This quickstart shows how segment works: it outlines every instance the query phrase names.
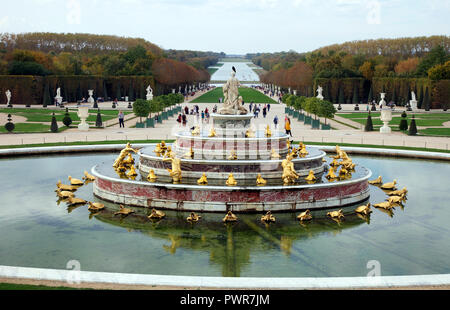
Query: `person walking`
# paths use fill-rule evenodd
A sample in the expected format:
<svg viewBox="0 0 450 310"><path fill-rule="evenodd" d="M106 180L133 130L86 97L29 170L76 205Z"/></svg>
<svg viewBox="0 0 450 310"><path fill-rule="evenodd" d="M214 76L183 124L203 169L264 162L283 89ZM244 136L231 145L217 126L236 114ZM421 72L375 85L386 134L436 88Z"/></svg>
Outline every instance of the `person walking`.
<svg viewBox="0 0 450 310"><path fill-rule="evenodd" d="M291 135L289 136L293 137L291 130L291 122L289 118L287 117L286 116L285 122L285 126L286 134Z"/></svg>
<svg viewBox="0 0 450 310"><path fill-rule="evenodd" d="M278 129L278 123L279 121L278 116L275 116L273 121L275 126L275 129Z"/></svg>
<svg viewBox="0 0 450 310"><path fill-rule="evenodd" d="M265 106L263 109L263 117L266 118L267 114L267 109Z"/></svg>
<svg viewBox="0 0 450 310"><path fill-rule="evenodd" d="M125 128L124 124L124 120L125 116L123 112L124 111L119 111L118 117L119 119L119 124L120 128Z"/></svg>

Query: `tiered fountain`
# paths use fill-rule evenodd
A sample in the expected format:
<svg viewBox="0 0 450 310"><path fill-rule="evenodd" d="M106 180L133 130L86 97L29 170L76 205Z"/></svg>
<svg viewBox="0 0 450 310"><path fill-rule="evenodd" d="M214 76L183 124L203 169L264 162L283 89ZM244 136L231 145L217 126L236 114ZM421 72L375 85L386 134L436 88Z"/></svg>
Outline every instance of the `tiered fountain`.
<svg viewBox="0 0 450 310"><path fill-rule="evenodd" d="M368 199L370 195L368 181L372 173L366 168L356 165L353 170L344 176L329 179L325 176L329 169L326 160L326 153L314 147L299 147L298 152L292 152L292 146L287 135L276 131L272 133L269 127L264 130L254 130L251 121L253 117L242 106L238 91L239 83L233 75L224 87L225 102L217 114L212 114L213 125L210 129L197 127L193 130L177 132L175 144L161 144L134 151L129 144L115 163L116 170L111 167L111 163L104 163L96 166L91 170L97 179L94 184L94 194L103 200L132 206L200 212L262 212L293 211L312 209L334 208L359 203ZM120 167L120 162L125 160L133 152L139 154L139 166L140 180L126 175ZM305 177L313 174L317 180L306 182ZM198 182L202 178L208 184ZM226 182L231 179L236 182ZM257 183L257 179L264 181Z"/></svg>

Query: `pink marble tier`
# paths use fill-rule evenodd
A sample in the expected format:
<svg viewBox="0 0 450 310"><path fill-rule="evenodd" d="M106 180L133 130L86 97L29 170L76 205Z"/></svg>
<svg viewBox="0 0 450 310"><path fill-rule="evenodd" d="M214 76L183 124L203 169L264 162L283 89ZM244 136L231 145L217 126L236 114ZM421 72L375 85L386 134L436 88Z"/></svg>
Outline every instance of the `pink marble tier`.
<svg viewBox="0 0 450 310"><path fill-rule="evenodd" d="M362 202L370 196L368 181L372 174L369 170L364 177L355 180L313 185L276 186L266 187L237 187L215 186L203 186L141 182L108 177L101 175L94 166L92 173L98 178L94 183L94 194L104 200L127 205L152 208L170 209L184 211L215 212L225 212L229 210L236 212L292 211L310 209L332 208Z"/></svg>

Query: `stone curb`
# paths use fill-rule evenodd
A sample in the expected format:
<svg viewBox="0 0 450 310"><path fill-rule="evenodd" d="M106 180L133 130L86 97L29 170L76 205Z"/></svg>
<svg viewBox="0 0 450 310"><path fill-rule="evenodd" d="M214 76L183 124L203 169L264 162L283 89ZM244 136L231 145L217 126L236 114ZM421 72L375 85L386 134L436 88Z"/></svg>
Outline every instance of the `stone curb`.
<svg viewBox="0 0 450 310"><path fill-rule="evenodd" d="M93 283L133 285L160 286L215 288L249 289L310 289L369 288L382 288L450 285L450 274L402 276L366 277L341 277L319 278L238 278L216 277L171 276L155 275L110 273L66 270L43 269L19 267L0 266L0 277L15 279L31 279L35 280L64 282L70 284Z"/></svg>

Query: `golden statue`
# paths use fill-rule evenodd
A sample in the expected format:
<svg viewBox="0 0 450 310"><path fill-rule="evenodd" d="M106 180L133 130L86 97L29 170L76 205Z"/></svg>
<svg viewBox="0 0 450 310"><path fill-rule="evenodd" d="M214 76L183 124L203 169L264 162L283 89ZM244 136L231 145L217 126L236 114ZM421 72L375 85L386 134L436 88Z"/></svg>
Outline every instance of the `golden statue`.
<svg viewBox="0 0 450 310"><path fill-rule="evenodd" d="M269 211L265 214L267 215L262 216L261 221L261 222L270 223L276 222L276 218L272 215L271 211Z"/></svg>
<svg viewBox="0 0 450 310"><path fill-rule="evenodd" d="M334 159L330 164L331 167L336 168L340 166L341 164L336 160L338 159Z"/></svg>
<svg viewBox="0 0 450 310"><path fill-rule="evenodd" d="M252 128L251 128L247 130L246 133L246 138L255 138L256 134L255 136L255 133Z"/></svg>
<svg viewBox="0 0 450 310"><path fill-rule="evenodd" d="M127 208L126 208L122 205L120 205L120 207L119 211L114 214L115 215L122 215L126 216L136 212L131 209Z"/></svg>
<svg viewBox="0 0 450 310"><path fill-rule="evenodd" d="M84 177L82 179L86 181L95 181L96 179L95 177L90 174L86 171L84 171Z"/></svg>
<svg viewBox="0 0 450 310"><path fill-rule="evenodd" d="M132 165L130 169L130 172L127 173L127 176L130 177L136 177L138 174L135 169L134 165Z"/></svg>
<svg viewBox="0 0 450 310"><path fill-rule="evenodd" d="M158 220L162 219L166 216L164 212L156 210L157 209L152 209L150 216L147 217L151 220L153 219Z"/></svg>
<svg viewBox="0 0 450 310"><path fill-rule="evenodd" d="M168 148L167 147L165 141L162 141L160 145L160 146L162 153L166 152Z"/></svg>
<svg viewBox="0 0 450 310"><path fill-rule="evenodd" d="M368 214L372 213L372 211L370 207L372 205L369 203L366 205L364 205L359 207L355 209L355 212L359 214L370 215Z"/></svg>
<svg viewBox="0 0 450 310"><path fill-rule="evenodd" d="M148 173L147 180L150 182L155 182L157 179L157 177L153 169L151 171L150 169L149 175Z"/></svg>
<svg viewBox="0 0 450 310"><path fill-rule="evenodd" d="M191 147L189 152L185 153L183 157L186 159L194 159L194 152L192 147Z"/></svg>
<svg viewBox="0 0 450 310"><path fill-rule="evenodd" d="M405 196L403 195L399 196L391 196L388 198L388 202L390 202L392 204L400 204L404 202L405 200Z"/></svg>
<svg viewBox="0 0 450 310"><path fill-rule="evenodd" d="M209 137L216 137L217 135L217 134L214 128L211 128L209 135Z"/></svg>
<svg viewBox="0 0 450 310"><path fill-rule="evenodd" d="M66 199L72 197L74 197L75 196L73 192L67 191L62 191L61 189L57 189L56 192L58 197L63 198L61 199Z"/></svg>
<svg viewBox="0 0 450 310"><path fill-rule="evenodd" d="M267 181L266 180L262 178L261 174L258 174L256 182L257 186L263 186L267 185Z"/></svg>
<svg viewBox="0 0 450 310"><path fill-rule="evenodd" d="M70 191L72 192L77 190L79 188L75 186L62 184L60 180L59 180L57 184L57 188L61 190L62 191Z"/></svg>
<svg viewBox="0 0 450 310"><path fill-rule="evenodd" d="M235 150L231 150L230 155L228 158L228 160L237 160L237 155Z"/></svg>
<svg viewBox="0 0 450 310"><path fill-rule="evenodd" d="M169 158L164 158L163 161L165 162L169 162L169 160L172 164L172 169L167 169L170 174L170 175L175 183L179 183L181 181L182 177L181 164L181 160L177 158L176 157L174 153L172 153Z"/></svg>
<svg viewBox="0 0 450 310"><path fill-rule="evenodd" d="M224 219L223 218L223 222L227 223L228 222L236 222L238 220L237 216L236 216L230 211L228 211L228 212Z"/></svg>
<svg viewBox="0 0 450 310"><path fill-rule="evenodd" d="M327 216L332 218L335 219L343 219L344 217L344 215L342 209L338 211L329 212L328 211Z"/></svg>
<svg viewBox="0 0 450 310"><path fill-rule="evenodd" d="M345 167L341 167L339 174L339 175L341 178L345 178L348 174L349 173Z"/></svg>
<svg viewBox="0 0 450 310"><path fill-rule="evenodd" d="M72 178L70 175L68 178L73 186L80 186L84 185L84 181L78 179Z"/></svg>
<svg viewBox="0 0 450 310"><path fill-rule="evenodd" d="M396 188L397 180L392 181L394 182L383 184L381 187L381 189L392 190L396 190Z"/></svg>
<svg viewBox="0 0 450 310"><path fill-rule="evenodd" d="M132 152L134 152L136 155L138 152L138 150L132 148L130 143L127 143L126 148L121 151L119 156L116 160L113 165L114 168L119 168L119 166L123 166L122 164L126 157Z"/></svg>
<svg viewBox="0 0 450 310"><path fill-rule="evenodd" d="M377 208L388 210L392 210L394 207L392 203L388 201L387 202L379 203L380 204L375 204L374 207Z"/></svg>
<svg viewBox="0 0 450 310"><path fill-rule="evenodd" d="M105 209L105 205L100 203L95 203L89 202L89 206L88 210L92 212L95 212L100 211Z"/></svg>
<svg viewBox="0 0 450 310"><path fill-rule="evenodd" d="M293 158L291 154L286 155L286 159L282 161L283 174L282 177L285 186L286 185L293 184L300 177L295 170L294 165L292 161Z"/></svg>
<svg viewBox="0 0 450 310"><path fill-rule="evenodd" d="M299 151L299 156L303 158L307 156L308 154L309 156L309 152L305 149L307 148L304 148Z"/></svg>
<svg viewBox="0 0 450 310"><path fill-rule="evenodd" d="M305 178L306 181L310 182L314 182L318 179L315 176L314 171L312 170L310 170L308 177Z"/></svg>
<svg viewBox="0 0 450 310"><path fill-rule="evenodd" d="M201 133L200 127L199 126L195 126L194 130L191 131L192 136L199 136Z"/></svg>
<svg viewBox="0 0 450 310"><path fill-rule="evenodd" d="M237 181L235 179L233 174L231 173L230 172L227 182L226 180L226 185L229 186L237 186Z"/></svg>
<svg viewBox="0 0 450 310"><path fill-rule="evenodd" d="M135 161L132 156L131 153L129 153L127 159L124 160L121 164L121 166L128 168L129 168L136 163L135 162Z"/></svg>
<svg viewBox="0 0 450 310"><path fill-rule="evenodd" d="M125 174L128 169L126 168L128 167L123 166L119 166L116 170L116 172L120 175L121 175Z"/></svg>
<svg viewBox="0 0 450 310"><path fill-rule="evenodd" d="M75 205L84 205L88 203L86 200L78 198L75 198L71 196L71 197L68 198L68 203L70 206Z"/></svg>
<svg viewBox="0 0 450 310"><path fill-rule="evenodd" d="M188 218L187 216L187 221L192 223L193 222L198 222L202 217L198 215L193 212L192 212Z"/></svg>
<svg viewBox="0 0 450 310"><path fill-rule="evenodd" d="M390 196L402 196L402 194L405 198L406 200L406 196L408 192L406 187L405 187L401 190L393 191L388 194Z"/></svg>
<svg viewBox="0 0 450 310"><path fill-rule="evenodd" d="M332 180L338 178L336 175L334 170L333 167L330 167L329 171L326 177L327 179Z"/></svg>
<svg viewBox="0 0 450 310"><path fill-rule="evenodd" d="M357 165L353 163L351 159L345 161L342 161L340 164L346 169L350 171L354 171L356 166Z"/></svg>
<svg viewBox="0 0 450 310"><path fill-rule="evenodd" d="M270 126L268 125L265 132L265 136L268 137L272 137L272 133L270 129Z"/></svg>
<svg viewBox="0 0 450 310"><path fill-rule="evenodd" d="M161 148L161 144L159 142L156 146L155 150L152 152L156 153L157 156L160 157L162 152L163 152Z"/></svg>
<svg viewBox="0 0 450 310"><path fill-rule="evenodd" d="M207 178L206 173L203 173L202 177L196 182L200 185L207 185L208 183L208 182Z"/></svg>
<svg viewBox="0 0 450 310"><path fill-rule="evenodd" d="M298 220L303 221L308 221L312 220L312 216L310 212L310 210L308 210L300 214L297 218Z"/></svg>
<svg viewBox="0 0 450 310"><path fill-rule="evenodd" d="M295 158L301 156L299 155L300 149L295 149L297 148L293 147L290 153L291 153L292 157Z"/></svg>
<svg viewBox="0 0 450 310"><path fill-rule="evenodd" d="M271 152L271 159L277 160L275 159L279 159L282 157L279 155L280 154L276 152L275 149L272 149Z"/></svg>

